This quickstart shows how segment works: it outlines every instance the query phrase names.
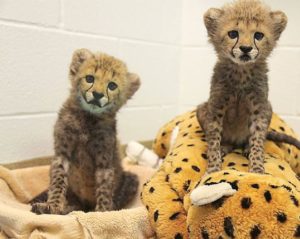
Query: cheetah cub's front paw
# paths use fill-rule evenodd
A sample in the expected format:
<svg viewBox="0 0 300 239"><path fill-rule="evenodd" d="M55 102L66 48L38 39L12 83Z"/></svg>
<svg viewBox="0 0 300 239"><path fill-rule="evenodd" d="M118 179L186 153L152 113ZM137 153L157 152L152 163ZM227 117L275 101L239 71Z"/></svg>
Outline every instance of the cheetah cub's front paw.
<svg viewBox="0 0 300 239"><path fill-rule="evenodd" d="M214 165L210 166L210 164L207 168L205 173L203 177L204 177L210 174L221 171L221 165Z"/></svg>
<svg viewBox="0 0 300 239"><path fill-rule="evenodd" d="M32 207L31 211L37 214L62 214L63 212L63 207L59 205L53 204L51 204L46 202L44 203L34 203L32 206Z"/></svg>
<svg viewBox="0 0 300 239"><path fill-rule="evenodd" d="M212 170L208 169L206 171L202 177L203 178L204 178L213 173L221 171L221 169L219 169L213 168Z"/></svg>
<svg viewBox="0 0 300 239"><path fill-rule="evenodd" d="M113 203L108 203L106 204L96 205L95 210L95 211L100 212L110 211L114 210L114 206Z"/></svg>
<svg viewBox="0 0 300 239"><path fill-rule="evenodd" d="M250 174L251 173L264 174L265 174L265 170L263 166L255 166L257 167L253 167L249 169Z"/></svg>

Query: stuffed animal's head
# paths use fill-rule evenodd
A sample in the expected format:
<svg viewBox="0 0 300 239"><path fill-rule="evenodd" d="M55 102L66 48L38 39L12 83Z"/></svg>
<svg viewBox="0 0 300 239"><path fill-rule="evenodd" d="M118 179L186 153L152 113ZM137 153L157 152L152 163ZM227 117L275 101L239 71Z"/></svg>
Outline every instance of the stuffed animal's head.
<svg viewBox="0 0 300 239"><path fill-rule="evenodd" d="M210 41L214 46L219 58L228 58L238 64L244 64L256 62L258 60L265 60L269 55L275 46L282 32L285 28L287 23L287 17L282 11L272 11L266 6L258 0L238 0L231 4L225 5L222 9L212 8L207 11L204 16L204 20Z"/></svg>
<svg viewBox="0 0 300 239"><path fill-rule="evenodd" d="M135 74L129 73L125 64L121 61L111 56L101 53L93 53L86 49L80 49L74 52L70 68L70 72L69 74L72 85L72 93L79 101L83 109L94 114L100 114L107 111L116 111L131 98L134 93L136 92L140 85L139 77Z"/></svg>

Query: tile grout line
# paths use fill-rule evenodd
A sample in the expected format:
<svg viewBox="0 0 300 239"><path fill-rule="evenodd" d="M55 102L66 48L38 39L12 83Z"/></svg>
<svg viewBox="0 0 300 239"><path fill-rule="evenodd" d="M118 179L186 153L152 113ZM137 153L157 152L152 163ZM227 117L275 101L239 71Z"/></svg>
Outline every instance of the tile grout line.
<svg viewBox="0 0 300 239"><path fill-rule="evenodd" d="M58 26L60 29L64 29L64 3L63 1L65 0L60 0L60 20Z"/></svg>
<svg viewBox="0 0 300 239"><path fill-rule="evenodd" d="M50 111L48 112L34 112L18 113L4 114L0 114L0 120L7 119L16 118L33 117L52 116L56 115L59 113L54 111ZM130 106L122 109L126 111L145 110L149 109L152 110L156 109L158 110L175 107L178 106L175 104L171 104L167 105L158 105L140 106Z"/></svg>
<svg viewBox="0 0 300 239"><path fill-rule="evenodd" d="M117 40L131 42L136 42L140 44L147 44L164 46L175 47L181 47L183 46L179 43L171 43L159 41L150 41L141 39L124 37L116 36L104 35L90 32L78 31L71 29L66 28L65 26L57 26L47 25L36 23L24 22L16 20L14 20L0 19L0 25L9 26L21 27L26 28L37 29L45 31L53 31L58 33L71 34L84 36L89 37L100 38L110 40ZM60 21L59 25L62 23Z"/></svg>

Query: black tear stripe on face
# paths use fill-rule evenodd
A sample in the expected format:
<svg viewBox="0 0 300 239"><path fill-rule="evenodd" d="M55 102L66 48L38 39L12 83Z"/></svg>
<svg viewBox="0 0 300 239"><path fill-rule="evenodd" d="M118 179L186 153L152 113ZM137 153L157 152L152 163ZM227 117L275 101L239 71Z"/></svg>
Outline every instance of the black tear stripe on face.
<svg viewBox="0 0 300 239"><path fill-rule="evenodd" d="M256 46L256 41L254 35L255 37L255 33L253 36L254 44L256 48L258 51L257 55L256 56L255 58L256 60L259 55L259 49L257 45Z"/></svg>
<svg viewBox="0 0 300 239"><path fill-rule="evenodd" d="M85 93L87 93L93 86L95 81L94 81L91 86L91 87L86 90ZM86 75L82 80L84 79L85 80Z"/></svg>
<svg viewBox="0 0 300 239"><path fill-rule="evenodd" d="M99 66L98 61L95 68L95 75L98 70Z"/></svg>
<svg viewBox="0 0 300 239"><path fill-rule="evenodd" d="M120 91L118 87L118 93L117 96L119 102L120 99Z"/></svg>
<svg viewBox="0 0 300 239"><path fill-rule="evenodd" d="M235 59L234 53L233 55L233 50L237 44L239 40L239 33L236 41L236 42L232 48L231 50L231 54Z"/></svg>
<svg viewBox="0 0 300 239"><path fill-rule="evenodd" d="M108 86L107 84L106 92L108 99L109 104L110 103L110 99L108 89L109 91ZM117 88L118 92L117 97L119 101L120 98L120 92L119 88Z"/></svg>
<svg viewBox="0 0 300 239"><path fill-rule="evenodd" d="M107 83L106 93L108 100L108 102L110 102L109 91L108 93L109 88L108 90L108 85Z"/></svg>

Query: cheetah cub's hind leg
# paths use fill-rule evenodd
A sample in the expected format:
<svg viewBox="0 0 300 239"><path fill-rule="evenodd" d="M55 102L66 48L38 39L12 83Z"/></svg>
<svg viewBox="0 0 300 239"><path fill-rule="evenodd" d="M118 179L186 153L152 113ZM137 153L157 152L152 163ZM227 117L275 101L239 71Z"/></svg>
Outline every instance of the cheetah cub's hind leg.
<svg viewBox="0 0 300 239"><path fill-rule="evenodd" d="M133 174L134 173L124 171L122 175L122 177L119 184L114 193L113 198L114 205L116 210L119 210L123 208L133 199L137 192L139 183L137 175Z"/></svg>

